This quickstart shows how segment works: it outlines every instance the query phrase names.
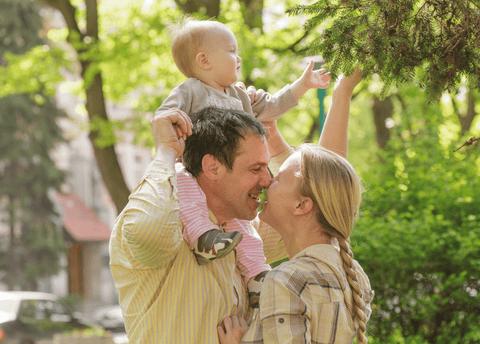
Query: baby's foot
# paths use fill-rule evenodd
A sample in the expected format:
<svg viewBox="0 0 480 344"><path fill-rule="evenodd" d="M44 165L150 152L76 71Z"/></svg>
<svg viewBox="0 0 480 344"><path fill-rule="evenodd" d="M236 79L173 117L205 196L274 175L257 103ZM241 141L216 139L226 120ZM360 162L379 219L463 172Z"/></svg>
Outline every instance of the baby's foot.
<svg viewBox="0 0 480 344"><path fill-rule="evenodd" d="M223 232L217 229L213 229L202 234L194 244L194 249L193 251L199 265L204 265L215 259L224 257L232 251L241 241L243 237L243 234L237 231L231 232Z"/></svg>
<svg viewBox="0 0 480 344"><path fill-rule="evenodd" d="M259 306L259 302L261 287L264 281L266 275L268 271L264 271L253 277L248 281L249 302L251 307L254 308L258 308Z"/></svg>

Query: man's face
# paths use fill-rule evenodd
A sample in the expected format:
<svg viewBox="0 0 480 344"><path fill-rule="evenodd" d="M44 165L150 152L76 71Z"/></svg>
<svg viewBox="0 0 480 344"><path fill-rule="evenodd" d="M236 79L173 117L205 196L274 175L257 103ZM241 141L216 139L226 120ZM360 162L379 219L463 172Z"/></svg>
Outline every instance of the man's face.
<svg viewBox="0 0 480 344"><path fill-rule="evenodd" d="M255 134L251 134L240 140L238 154L234 162L232 170L228 170L225 166L225 172L218 181L218 186L217 191L222 204L221 207L221 214L226 217L223 219L218 218L219 221L228 220L232 218L236 218L246 220L253 220L257 214L257 209L260 204L259 194L270 185L271 179L267 168L270 156L265 138Z"/></svg>

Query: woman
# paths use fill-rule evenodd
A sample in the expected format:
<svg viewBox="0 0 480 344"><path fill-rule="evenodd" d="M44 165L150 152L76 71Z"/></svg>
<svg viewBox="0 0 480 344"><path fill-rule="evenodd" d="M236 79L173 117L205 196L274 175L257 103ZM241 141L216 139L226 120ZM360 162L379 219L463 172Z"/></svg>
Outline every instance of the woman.
<svg viewBox="0 0 480 344"><path fill-rule="evenodd" d="M366 325L371 313L370 303L374 296L368 278L361 267L354 259L349 243L350 234L361 203L361 182L354 169L344 157L316 145L304 144L286 160L269 188L265 204L259 218L277 230L282 237L290 260L282 264L268 273L261 290L260 307L248 329L243 319L225 318L224 327L218 326L220 343L317 343L351 343L357 334L357 343L367 343Z"/></svg>

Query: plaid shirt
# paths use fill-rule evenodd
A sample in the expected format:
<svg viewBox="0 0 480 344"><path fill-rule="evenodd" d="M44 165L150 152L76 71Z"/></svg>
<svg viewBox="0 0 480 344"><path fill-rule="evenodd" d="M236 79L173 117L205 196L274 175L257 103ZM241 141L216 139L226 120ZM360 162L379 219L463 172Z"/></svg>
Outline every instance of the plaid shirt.
<svg viewBox="0 0 480 344"><path fill-rule="evenodd" d="M320 344L347 343L352 343L356 333L356 326L350 310L352 303L352 293L342 266L342 260L337 249L331 245L313 245L300 252L291 260L282 264L268 273L261 291L260 307L256 312L242 343L316 343ZM369 280L360 265L355 261L359 283L364 291L364 300L367 306L367 320L370 316L371 312L370 303L374 294L370 287Z"/></svg>

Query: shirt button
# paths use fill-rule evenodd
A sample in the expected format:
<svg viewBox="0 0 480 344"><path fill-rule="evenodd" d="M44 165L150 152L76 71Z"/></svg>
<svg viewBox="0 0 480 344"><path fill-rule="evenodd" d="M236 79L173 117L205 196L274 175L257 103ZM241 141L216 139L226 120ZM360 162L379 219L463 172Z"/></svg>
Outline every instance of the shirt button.
<svg viewBox="0 0 480 344"><path fill-rule="evenodd" d="M279 323L283 324L284 322L284 318L279 318Z"/></svg>

